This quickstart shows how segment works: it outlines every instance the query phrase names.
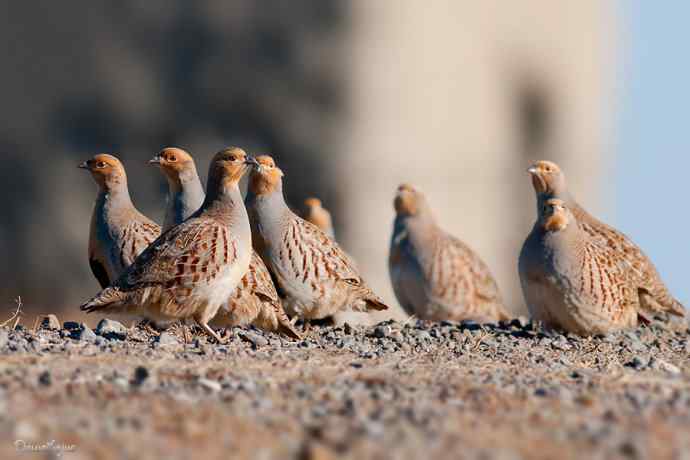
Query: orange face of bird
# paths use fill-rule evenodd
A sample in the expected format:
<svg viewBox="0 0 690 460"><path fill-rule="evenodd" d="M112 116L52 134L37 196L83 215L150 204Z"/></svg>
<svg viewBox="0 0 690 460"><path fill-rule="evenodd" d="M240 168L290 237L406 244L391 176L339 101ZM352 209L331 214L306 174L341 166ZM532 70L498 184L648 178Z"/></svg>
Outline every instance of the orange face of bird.
<svg viewBox="0 0 690 460"><path fill-rule="evenodd" d="M178 176L184 170L193 165L193 159L189 153L179 148L169 147L162 150L152 159L148 163L158 166L167 175L174 177Z"/></svg>
<svg viewBox="0 0 690 460"><path fill-rule="evenodd" d="M544 202L544 207L542 211L543 215L543 226L546 231L553 232L559 231L565 229L570 222L571 216L564 201L557 199L551 199Z"/></svg>
<svg viewBox="0 0 690 460"><path fill-rule="evenodd" d="M411 216L417 214L419 207L418 198L419 200L419 193L411 184L402 184L398 187L394 202L394 207L397 214L403 216Z"/></svg>
<svg viewBox="0 0 690 460"><path fill-rule="evenodd" d="M126 180L124 168L121 162L114 156L107 154L97 154L92 158L78 165L79 168L88 170L91 174L96 183L102 186L111 186Z"/></svg>
<svg viewBox="0 0 690 460"><path fill-rule="evenodd" d="M307 209L317 209L322 207L322 201L317 198L312 197L305 199L304 204Z"/></svg>
<svg viewBox="0 0 690 460"><path fill-rule="evenodd" d="M277 167L273 159L267 155L261 155L256 158L257 163L254 167L251 173L249 183L249 190L256 195L266 195L271 193L277 189L282 181L283 173L281 169Z"/></svg>
<svg viewBox="0 0 690 460"><path fill-rule="evenodd" d="M561 169L557 164L550 161L540 160L533 164L528 170L532 177L533 187L537 193L545 193L552 194L558 190L563 180Z"/></svg>
<svg viewBox="0 0 690 460"><path fill-rule="evenodd" d="M250 165L256 164L256 160L247 154L243 149L236 147L230 147L218 152L214 157L211 163L211 169L209 177L220 177L225 184L237 184Z"/></svg>

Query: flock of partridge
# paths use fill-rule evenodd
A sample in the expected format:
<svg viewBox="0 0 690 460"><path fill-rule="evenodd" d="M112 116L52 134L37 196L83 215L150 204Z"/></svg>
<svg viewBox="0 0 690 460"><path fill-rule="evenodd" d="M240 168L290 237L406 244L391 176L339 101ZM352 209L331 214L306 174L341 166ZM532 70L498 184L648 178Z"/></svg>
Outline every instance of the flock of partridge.
<svg viewBox="0 0 690 460"><path fill-rule="evenodd" d="M89 263L103 290L80 307L83 311L143 317L159 325L191 319L219 342L225 341L215 329L248 324L299 339L293 320L325 319L343 311L384 310L388 308L361 277L353 260L335 241L330 216L317 198L307 199L304 219L292 212L283 198L283 174L270 156L249 157L241 148L231 147L216 154L211 163L205 192L190 154L178 148L165 148L149 162L159 167L170 185L163 228L135 209L128 191L126 173L119 159L100 153L79 166L89 171L99 187L91 222L89 245ZM524 243L519 259L519 276L531 317L546 326L588 336L634 326L660 312L684 316L685 308L671 296L648 257L626 236L589 215L568 193L564 175L555 163L540 161L529 169L537 198L537 221ZM406 312L426 320L467 320L492 322L509 318L496 283L485 263L467 245L440 229L423 194L409 184L400 185L393 201L396 213L389 255L390 278L398 301ZM247 193L243 200L238 181L250 169Z"/></svg>

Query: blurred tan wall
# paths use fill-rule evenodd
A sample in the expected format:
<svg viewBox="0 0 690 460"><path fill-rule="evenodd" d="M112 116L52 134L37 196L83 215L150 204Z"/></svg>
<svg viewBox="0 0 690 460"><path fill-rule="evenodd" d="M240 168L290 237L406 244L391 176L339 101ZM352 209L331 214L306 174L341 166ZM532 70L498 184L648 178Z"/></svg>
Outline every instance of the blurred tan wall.
<svg viewBox="0 0 690 460"><path fill-rule="evenodd" d="M613 56L616 24L612 4L596 0L572 1L525 0L519 2L491 1L359 1L353 3L349 87L352 99L348 123L339 133L339 189L344 197L344 243L359 261L373 285L389 302L394 300L387 273L387 253L393 217L392 198L397 184L411 181L426 192L442 225L477 250L492 269L512 310L524 312L516 266L519 249L535 218L535 201L525 169L534 159L547 158L560 162L567 172L573 192L594 213L606 203L597 197L610 157Z"/></svg>
<svg viewBox="0 0 690 460"><path fill-rule="evenodd" d="M519 246L534 217L534 202L524 169L536 157L555 158L564 163L576 195L594 212L603 203L594 200L609 159L610 88L616 23L609 3L593 1L506 1L324 0L265 1L185 0L77 0L73 2L4 2L0 8L0 52L4 65L0 77L0 194L3 198L0 228L0 308L12 308L12 299L21 294L27 308L37 313L66 308L68 317L76 314L76 305L99 289L86 261L86 241L95 185L74 165L96 152L113 152L125 160L134 202L148 215L161 221L165 183L145 162L164 145L179 145L195 154L204 177L209 157L225 145L243 145L252 152L273 154L285 171L288 201L297 208L307 195L318 195L333 212L337 235L379 292L394 305L386 263L393 214L391 203L394 188L403 181L416 183L428 193L443 225L475 248L491 266L513 307L520 309L515 263Z"/></svg>

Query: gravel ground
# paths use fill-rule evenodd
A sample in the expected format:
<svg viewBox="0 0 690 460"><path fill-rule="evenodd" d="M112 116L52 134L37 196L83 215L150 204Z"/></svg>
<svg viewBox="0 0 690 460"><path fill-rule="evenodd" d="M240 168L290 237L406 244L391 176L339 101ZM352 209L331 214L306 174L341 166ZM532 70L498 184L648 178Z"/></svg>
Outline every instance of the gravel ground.
<svg viewBox="0 0 690 460"><path fill-rule="evenodd" d="M313 327L301 343L252 329L233 329L229 345L212 345L202 334L190 335L185 343L180 329L155 335L139 328L128 330L117 322L103 322L95 332L77 323L58 324L56 318L37 331L0 329L0 458L221 458L298 459L365 458L574 459L657 458L690 459L690 338L687 323L666 326L660 322L633 331L592 338L541 332L524 320L481 327L473 323L387 322L372 326Z"/></svg>

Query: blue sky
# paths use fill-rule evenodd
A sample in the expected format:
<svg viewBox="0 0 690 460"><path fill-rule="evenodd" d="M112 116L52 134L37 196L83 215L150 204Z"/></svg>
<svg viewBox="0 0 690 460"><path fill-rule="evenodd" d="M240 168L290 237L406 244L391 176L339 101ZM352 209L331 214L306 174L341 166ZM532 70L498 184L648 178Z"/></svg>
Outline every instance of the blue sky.
<svg viewBox="0 0 690 460"><path fill-rule="evenodd" d="M687 232L690 221L690 206L686 199L690 194L690 55L688 48L690 42L690 2L680 0L659 2L641 0L631 1L622 0L619 4L622 15L621 60L617 75L619 101L616 125L615 200L611 215L614 223L642 247L652 259L676 297L688 307L690 306L690 284L688 280L690 257L690 237Z"/></svg>

